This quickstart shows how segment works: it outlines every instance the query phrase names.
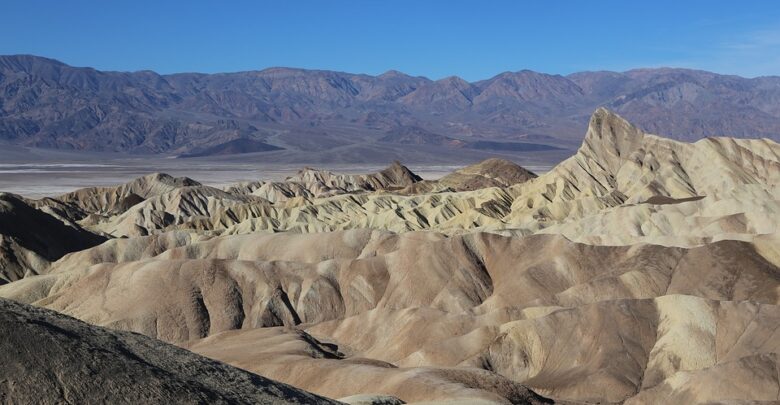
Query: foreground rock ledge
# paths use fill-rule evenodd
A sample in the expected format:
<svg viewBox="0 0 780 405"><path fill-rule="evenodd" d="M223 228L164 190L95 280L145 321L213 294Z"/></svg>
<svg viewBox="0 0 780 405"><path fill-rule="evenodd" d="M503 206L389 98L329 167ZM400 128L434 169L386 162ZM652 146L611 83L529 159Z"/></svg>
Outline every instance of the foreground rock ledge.
<svg viewBox="0 0 780 405"><path fill-rule="evenodd" d="M110 330L90 325L58 313L6 300L0 298L0 365L0 403L73 404L123 403L146 404L199 403L222 404L338 404L336 402L195 354L188 351L139 334Z"/></svg>

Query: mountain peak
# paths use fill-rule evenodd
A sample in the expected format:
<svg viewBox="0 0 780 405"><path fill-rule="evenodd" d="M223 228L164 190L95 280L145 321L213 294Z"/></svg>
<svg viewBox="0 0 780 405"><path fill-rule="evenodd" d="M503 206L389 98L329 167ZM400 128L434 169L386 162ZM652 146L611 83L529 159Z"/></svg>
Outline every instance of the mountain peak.
<svg viewBox="0 0 780 405"><path fill-rule="evenodd" d="M422 180L422 178L418 175L413 172L399 161L398 160L394 160L391 165L384 169L380 173L386 176L394 182L401 184L414 183Z"/></svg>
<svg viewBox="0 0 780 405"><path fill-rule="evenodd" d="M599 139L612 138L618 138L628 140L635 138L641 139L644 135L642 131L619 115L604 107L598 107L591 116L588 126L588 130L585 139L595 137Z"/></svg>
<svg viewBox="0 0 780 405"><path fill-rule="evenodd" d="M64 68L69 68L71 67L57 60L48 58L31 55L0 55L0 71L6 70L13 72L19 72L44 74L50 74L50 72L58 71Z"/></svg>
<svg viewBox="0 0 780 405"><path fill-rule="evenodd" d="M386 78L405 77L410 77L410 76L400 71L391 69L383 73L378 76L380 78Z"/></svg>
<svg viewBox="0 0 780 405"><path fill-rule="evenodd" d="M579 152L591 155L610 166L615 166L639 146L645 136L644 132L617 114L604 107L599 107L592 115L589 122L587 133Z"/></svg>
<svg viewBox="0 0 780 405"><path fill-rule="evenodd" d="M452 75L454 76L449 76L436 81L436 82L456 85L466 87L470 86L470 83L458 76Z"/></svg>

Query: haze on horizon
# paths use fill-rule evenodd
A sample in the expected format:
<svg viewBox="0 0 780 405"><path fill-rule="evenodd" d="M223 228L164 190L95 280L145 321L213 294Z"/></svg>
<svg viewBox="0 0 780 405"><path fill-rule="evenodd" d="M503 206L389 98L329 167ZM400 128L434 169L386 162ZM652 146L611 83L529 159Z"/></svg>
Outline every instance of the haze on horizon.
<svg viewBox="0 0 780 405"><path fill-rule="evenodd" d="M612 1L595 6L584 3L557 4L501 1L486 6L473 2L399 2L357 1L333 3L315 2L270 4L263 2L237 1L226 7L207 2L122 2L100 3L80 1L13 2L4 6L5 22L0 28L0 36L14 39L0 43L0 54L31 54L55 58L71 65L122 71L153 70L159 73L198 72L208 73L256 70L277 66L330 70L377 75L390 69L434 79L455 75L470 81L487 79L500 72L526 69L555 74L594 70L622 71L646 67L682 67L750 77L779 74L780 54L780 7L770 2L744 1L737 7L724 1L658 2L638 4Z"/></svg>

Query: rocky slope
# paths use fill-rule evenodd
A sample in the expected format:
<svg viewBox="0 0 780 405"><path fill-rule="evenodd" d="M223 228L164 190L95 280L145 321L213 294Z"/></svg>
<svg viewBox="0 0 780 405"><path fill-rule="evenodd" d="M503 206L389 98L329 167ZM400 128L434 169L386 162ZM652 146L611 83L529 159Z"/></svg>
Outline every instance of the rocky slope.
<svg viewBox="0 0 780 405"><path fill-rule="evenodd" d="M46 271L50 263L71 252L85 249L99 244L107 239L89 232L72 222L62 220L56 216L28 205L21 197L0 192L0 284L8 283L28 275L42 273Z"/></svg>
<svg viewBox="0 0 780 405"><path fill-rule="evenodd" d="M537 175L510 161L494 158L483 161L477 164L465 167L439 179L437 183L456 191L468 191L492 187L507 187L522 183L537 177Z"/></svg>
<svg viewBox="0 0 780 405"><path fill-rule="evenodd" d="M159 75L153 72L106 72L69 66L54 60L26 55L0 56L0 140L22 145L51 148L209 155L251 151L269 153L274 150L305 151L308 156L327 149L350 148L356 153L341 153L341 159L360 160L358 155L388 142L408 151L411 145L429 144L445 149L538 150L539 145L570 147L581 140L581 129L594 109L603 105L637 122L643 129L690 141L708 136L767 137L777 140L780 133L780 79L771 76L751 79L683 69L644 69L625 72L581 72L566 77L529 71L505 72L486 80L470 83L456 77L433 80L392 72L377 76L285 68L236 73ZM518 145L495 144L495 140L523 141ZM427 156L436 157L434 148L425 151Z"/></svg>
<svg viewBox="0 0 780 405"><path fill-rule="evenodd" d="M152 197L170 192L179 188L200 186L200 183L188 178L176 178L160 173L155 173L134 180L125 184L114 187L93 187L81 189L53 198L48 198L31 202L39 207L48 207L56 212L61 216L74 220L84 219L87 215L108 216L121 214L131 207Z"/></svg>
<svg viewBox="0 0 780 405"><path fill-rule="evenodd" d="M194 354L190 352L141 335L92 326L58 313L0 299L0 326L4 332L0 345L0 356L3 366L0 370L0 401L11 404L32 403L44 404L67 403L144 403L155 404L178 403L263 404L335 404L338 403L306 392Z"/></svg>

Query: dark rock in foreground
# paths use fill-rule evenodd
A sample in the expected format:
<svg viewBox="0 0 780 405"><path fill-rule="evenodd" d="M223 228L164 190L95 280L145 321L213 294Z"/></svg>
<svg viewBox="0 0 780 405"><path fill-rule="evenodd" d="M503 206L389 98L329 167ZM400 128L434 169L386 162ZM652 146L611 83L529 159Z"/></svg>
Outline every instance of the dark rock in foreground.
<svg viewBox="0 0 780 405"><path fill-rule="evenodd" d="M65 403L134 403L138 404L165 403L298 404L327 404L336 402L195 354L183 349L134 333L115 331L90 325L58 313L6 300L0 300L0 365L0 403L31 403L42 404Z"/></svg>

